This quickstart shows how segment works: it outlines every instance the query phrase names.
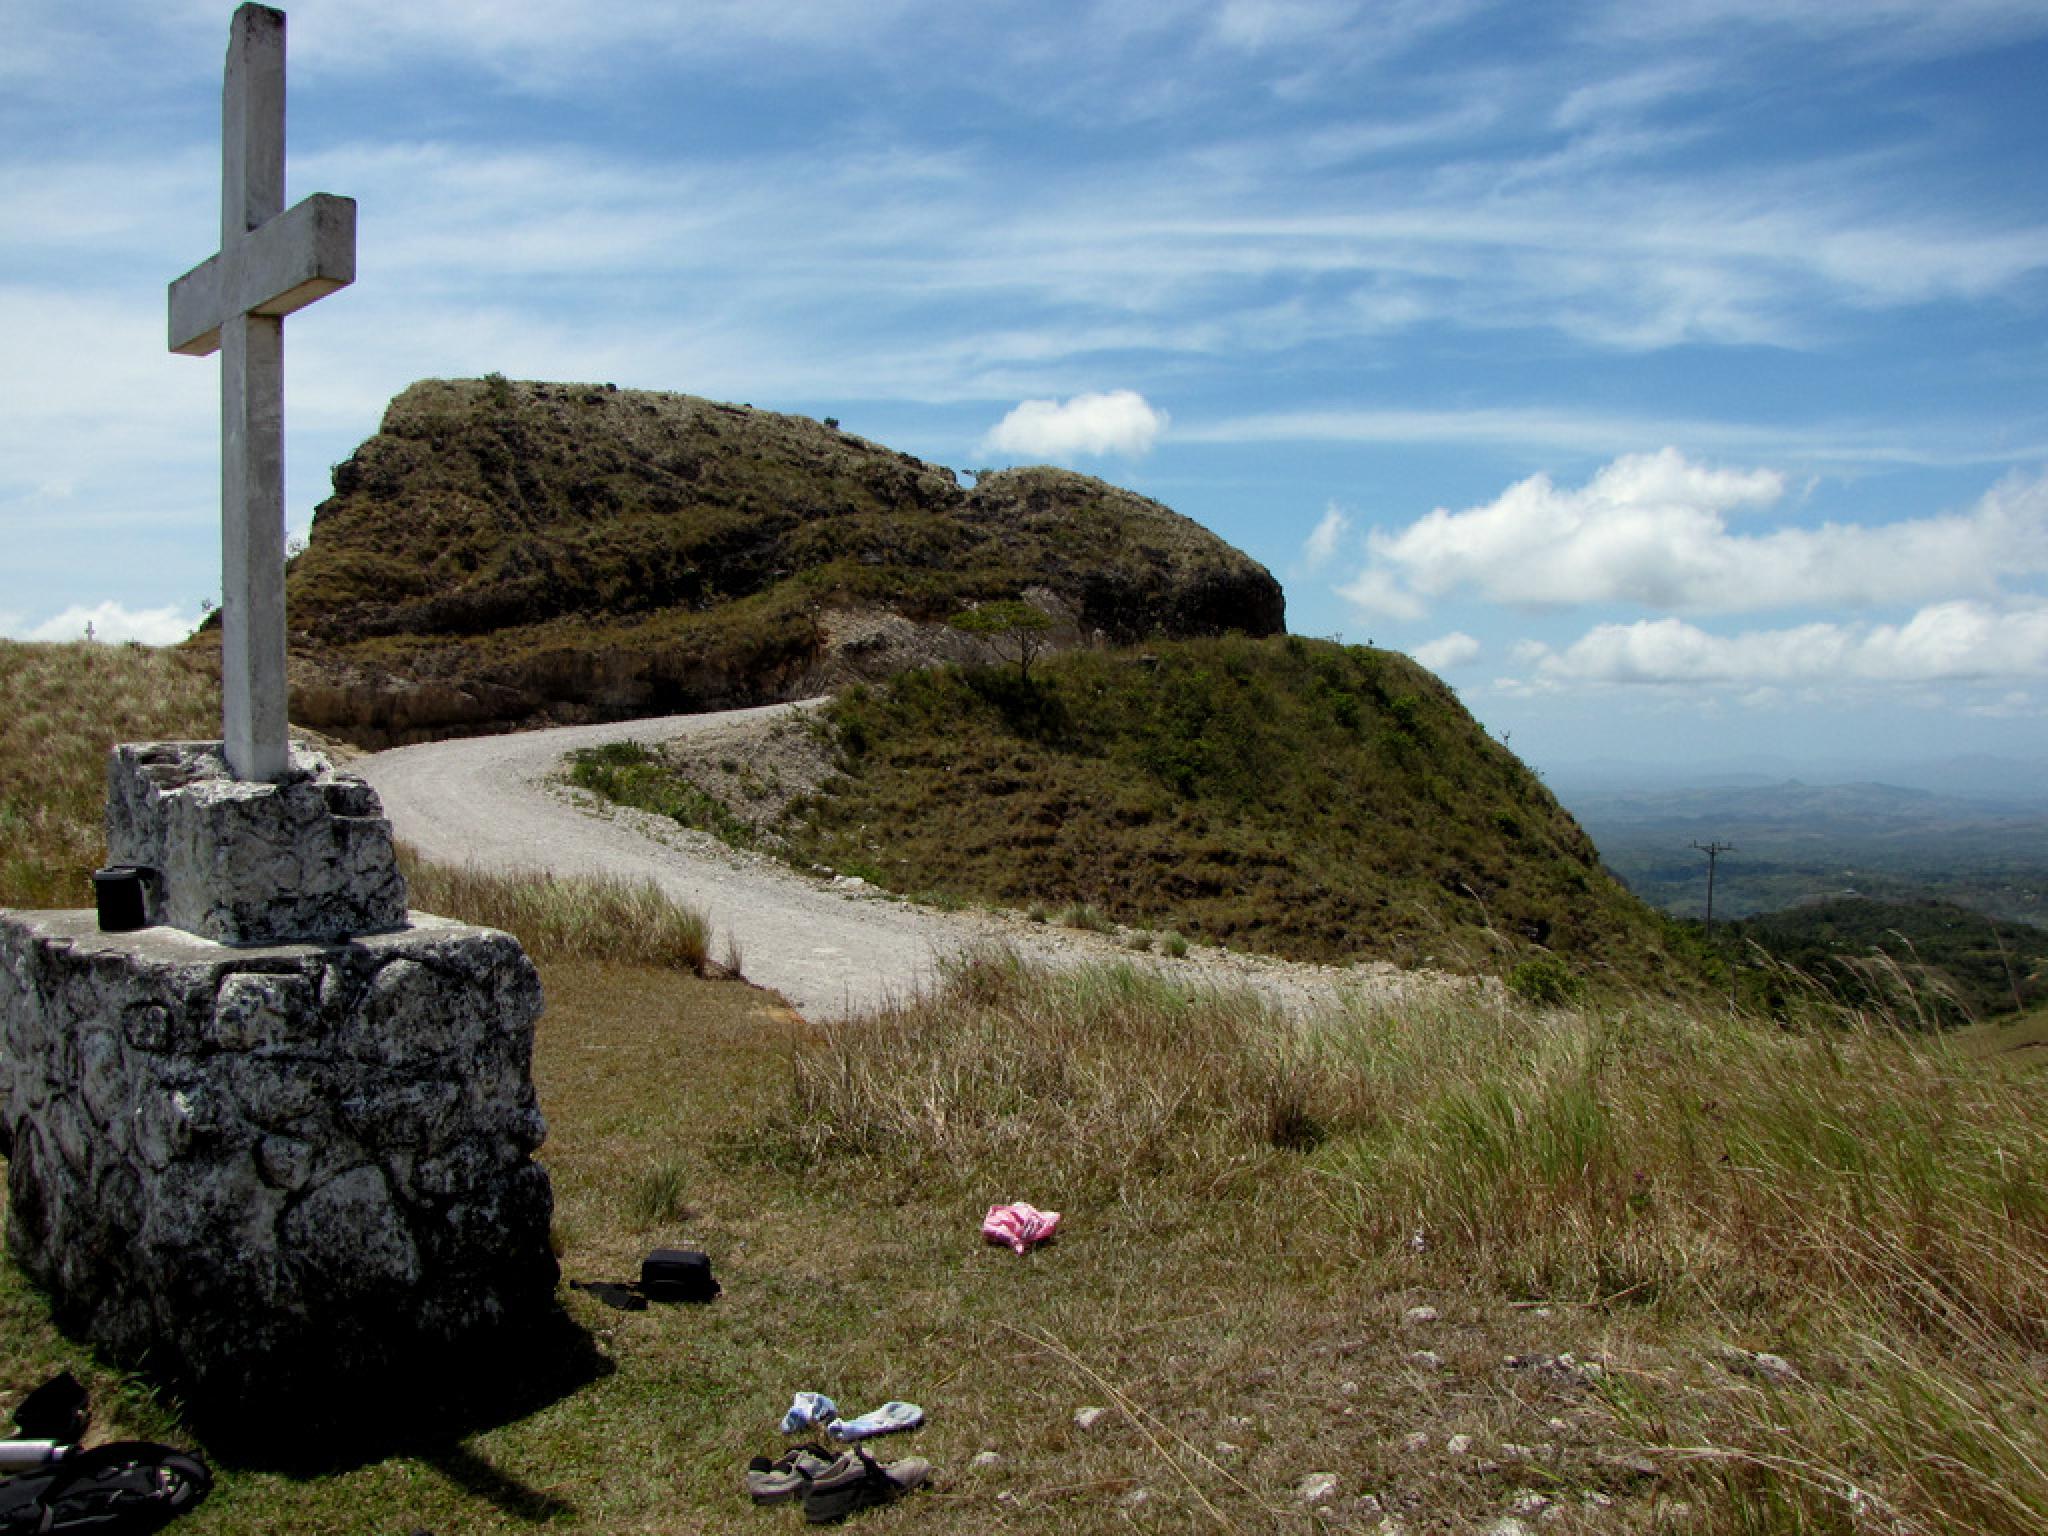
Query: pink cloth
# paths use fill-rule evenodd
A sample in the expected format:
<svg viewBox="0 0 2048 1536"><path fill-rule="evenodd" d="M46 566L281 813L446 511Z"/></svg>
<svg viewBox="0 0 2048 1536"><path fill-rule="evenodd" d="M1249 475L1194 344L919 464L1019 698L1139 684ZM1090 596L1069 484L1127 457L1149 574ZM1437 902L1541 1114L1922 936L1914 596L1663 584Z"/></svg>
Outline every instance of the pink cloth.
<svg viewBox="0 0 2048 1536"><path fill-rule="evenodd" d="M1026 1202L991 1206L981 1226L982 1234L987 1242L1008 1244L1018 1255L1053 1237L1062 1218L1057 1211L1041 1211Z"/></svg>

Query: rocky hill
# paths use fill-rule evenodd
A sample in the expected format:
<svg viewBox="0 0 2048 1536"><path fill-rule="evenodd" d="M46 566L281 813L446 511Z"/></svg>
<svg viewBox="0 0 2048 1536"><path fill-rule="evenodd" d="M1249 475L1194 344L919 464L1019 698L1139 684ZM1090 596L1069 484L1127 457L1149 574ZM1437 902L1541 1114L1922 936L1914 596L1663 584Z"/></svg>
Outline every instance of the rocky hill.
<svg viewBox="0 0 2048 1536"><path fill-rule="evenodd" d="M317 509L308 546L289 569L293 720L374 747L482 731L739 706L793 697L930 661L987 659L993 645L946 623L978 602L1026 600L1050 618L1050 643L1281 631L1283 593L1266 569L1167 507L1092 478L1048 467L1001 471L964 488L952 472L811 420L681 395L490 378L417 383L391 402L379 432L334 471L334 495Z"/></svg>

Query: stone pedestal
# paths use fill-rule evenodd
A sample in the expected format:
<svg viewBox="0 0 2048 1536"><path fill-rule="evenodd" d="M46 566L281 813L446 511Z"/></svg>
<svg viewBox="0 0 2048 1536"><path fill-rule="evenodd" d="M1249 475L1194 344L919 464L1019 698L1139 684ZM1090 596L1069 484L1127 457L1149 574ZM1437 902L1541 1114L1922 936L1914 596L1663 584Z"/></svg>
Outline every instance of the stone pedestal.
<svg viewBox="0 0 2048 1536"><path fill-rule="evenodd" d="M414 913L405 928L339 943L234 947L171 927L102 935L91 912L0 913L0 1149L9 1157L9 1247L67 1324L112 1354L210 1397L232 1395L253 1403L323 1392L349 1378L399 1380L424 1349L476 1340L485 1330L551 1305L557 1270L547 1242L552 1192L531 1155L546 1134L530 1080L530 1052L542 998L535 970L511 936Z"/></svg>
<svg viewBox="0 0 2048 1536"><path fill-rule="evenodd" d="M287 776L277 783L233 779L218 741L120 744L109 758L107 817L109 864L140 866L155 872L145 887L148 920L230 944L333 940L401 928L406 922L406 890L395 863L391 830L373 790L357 776L336 771L323 756L293 744Z"/></svg>

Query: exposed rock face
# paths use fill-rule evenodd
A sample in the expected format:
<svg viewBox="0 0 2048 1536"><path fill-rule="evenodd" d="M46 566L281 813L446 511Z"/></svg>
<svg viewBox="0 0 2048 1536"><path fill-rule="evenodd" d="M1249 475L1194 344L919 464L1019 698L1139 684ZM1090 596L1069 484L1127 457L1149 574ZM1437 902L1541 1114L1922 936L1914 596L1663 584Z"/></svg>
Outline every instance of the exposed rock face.
<svg viewBox="0 0 2048 1536"><path fill-rule="evenodd" d="M50 1295L60 1319L116 1357L177 1381L201 1397L284 1403L417 1366L420 1352L465 1342L550 1306L557 1269L548 1247L551 1189L531 1155L546 1134L528 1073L541 992L535 971L511 936L415 914L410 928L341 945L233 949L169 927L101 935L90 912L0 913L0 1149L9 1157L9 1246L27 1274Z"/></svg>
<svg viewBox="0 0 2048 1536"><path fill-rule="evenodd" d="M108 828L109 864L139 866L156 872L145 886L147 918L228 944L335 940L404 926L407 889L397 869L390 826L372 789L356 775L336 771L324 757L292 744L290 777L280 783L238 781L231 776L217 741L118 744L109 758Z"/></svg>
<svg viewBox="0 0 2048 1536"><path fill-rule="evenodd" d="M1060 641L1278 631L1285 625L1282 591L1264 568L1165 506L1091 478L1048 467L1003 471L963 488L952 472L811 421L678 395L492 380L417 383L392 402L379 432L334 472L335 495L317 511L309 548L294 563L289 582L294 720L372 746L513 727L763 703L950 653L944 620L976 601L1030 597L1055 615ZM889 644L849 652L839 636L889 634Z"/></svg>

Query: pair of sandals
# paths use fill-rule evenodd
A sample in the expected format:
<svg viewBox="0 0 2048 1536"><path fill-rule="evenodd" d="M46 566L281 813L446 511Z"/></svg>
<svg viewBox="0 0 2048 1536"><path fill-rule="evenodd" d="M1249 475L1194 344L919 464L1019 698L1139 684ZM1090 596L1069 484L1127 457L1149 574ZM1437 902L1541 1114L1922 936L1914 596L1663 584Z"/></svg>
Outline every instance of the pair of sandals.
<svg viewBox="0 0 2048 1536"><path fill-rule="evenodd" d="M746 1488L756 1505L801 1499L807 1523L828 1524L866 1508L892 1502L923 1484L930 1477L930 1464L922 1458L906 1458L886 1465L876 1462L866 1451L858 1449L836 1454L810 1443L791 1450L779 1458L754 1457L746 1475Z"/></svg>

